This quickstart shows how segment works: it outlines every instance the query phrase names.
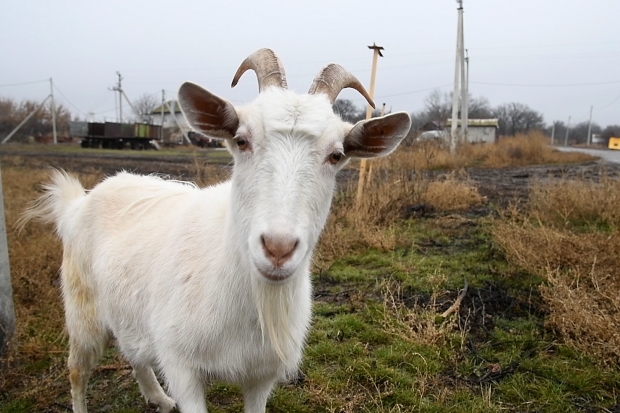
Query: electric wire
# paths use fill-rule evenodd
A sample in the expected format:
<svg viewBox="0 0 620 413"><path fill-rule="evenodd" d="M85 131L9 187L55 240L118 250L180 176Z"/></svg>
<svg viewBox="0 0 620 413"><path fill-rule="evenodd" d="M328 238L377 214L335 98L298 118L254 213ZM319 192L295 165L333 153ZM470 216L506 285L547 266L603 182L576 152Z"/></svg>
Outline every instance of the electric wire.
<svg viewBox="0 0 620 413"><path fill-rule="evenodd" d="M619 100L620 100L620 95L619 95L615 98L609 103L605 105L597 107L596 106L593 108L599 109L597 110L605 109L611 106Z"/></svg>
<svg viewBox="0 0 620 413"><path fill-rule="evenodd" d="M605 85L616 84L620 84L620 80L615 81L598 82L576 83L554 84L522 84L504 83L486 82L482 82L470 81L469 83L473 84L484 85L496 86L519 87L569 87L592 86Z"/></svg>
<svg viewBox="0 0 620 413"><path fill-rule="evenodd" d="M56 91L64 98L66 102L76 110L82 115L86 115L86 113L78 108L77 106L70 101L58 87L56 83L53 83L53 86Z"/></svg>
<svg viewBox="0 0 620 413"><path fill-rule="evenodd" d="M24 82L9 84L0 85L0 87L6 87L21 86L35 84L46 83L50 81L51 80L47 79L45 80L40 80L36 81Z"/></svg>

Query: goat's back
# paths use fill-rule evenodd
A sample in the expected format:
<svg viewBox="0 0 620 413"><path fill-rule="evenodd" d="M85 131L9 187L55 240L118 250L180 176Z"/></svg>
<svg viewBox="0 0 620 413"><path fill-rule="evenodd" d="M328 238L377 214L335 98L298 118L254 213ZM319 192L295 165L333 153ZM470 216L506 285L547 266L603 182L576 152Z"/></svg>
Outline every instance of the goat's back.
<svg viewBox="0 0 620 413"><path fill-rule="evenodd" d="M77 179L61 171L55 171L43 195L24 215L23 222L35 218L54 223L63 244L62 284L67 315L85 306L92 307L93 322L100 323L103 327L122 337L124 329L132 335L141 334L134 329L144 326L145 334L155 313L163 314L166 302L175 299L174 295L188 295L187 289L196 288L195 284L187 282L197 270L203 269L208 278L218 277L218 256L223 258L222 247L223 223L226 217L230 184L225 184L201 190L191 184L169 181L153 176L142 176L124 173L106 179L87 193ZM208 296L209 287L201 291Z"/></svg>

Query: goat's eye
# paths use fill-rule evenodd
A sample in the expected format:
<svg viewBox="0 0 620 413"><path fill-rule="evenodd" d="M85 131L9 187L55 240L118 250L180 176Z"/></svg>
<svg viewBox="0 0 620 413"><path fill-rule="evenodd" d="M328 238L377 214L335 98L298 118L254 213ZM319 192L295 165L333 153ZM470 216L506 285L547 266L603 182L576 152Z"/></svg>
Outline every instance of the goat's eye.
<svg viewBox="0 0 620 413"><path fill-rule="evenodd" d="M239 149L239 150L244 151L247 149L248 149L248 141L244 138L239 137L239 138L236 139L236 143Z"/></svg>
<svg viewBox="0 0 620 413"><path fill-rule="evenodd" d="M328 160L331 164L335 165L336 164L342 159L343 155L343 153L341 152L334 152L330 154Z"/></svg>

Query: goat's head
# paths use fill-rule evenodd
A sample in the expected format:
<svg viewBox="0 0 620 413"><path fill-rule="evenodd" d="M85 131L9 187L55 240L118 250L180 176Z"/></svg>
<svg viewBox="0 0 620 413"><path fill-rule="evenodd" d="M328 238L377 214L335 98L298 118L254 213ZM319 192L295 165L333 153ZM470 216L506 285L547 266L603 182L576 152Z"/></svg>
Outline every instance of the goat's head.
<svg viewBox="0 0 620 413"><path fill-rule="evenodd" d="M262 49L247 57L235 74L232 84L233 88L243 73L251 68L257 74L260 94L253 102L243 107L237 107L192 83L183 83L179 92L180 105L189 123L196 131L211 137L224 139L235 160L232 182L233 188L231 211L239 239L247 243L241 247L247 251L256 274L262 279L276 284L287 280L307 264L328 216L337 173L352 157L369 158L386 155L396 148L411 127L408 113L402 112L359 122L355 125L343 121L332 111L332 106L341 89L348 87L356 89L374 106L370 98L358 80L341 66L332 63L322 69L315 78L308 94L301 95L288 91L283 67L272 50Z"/></svg>

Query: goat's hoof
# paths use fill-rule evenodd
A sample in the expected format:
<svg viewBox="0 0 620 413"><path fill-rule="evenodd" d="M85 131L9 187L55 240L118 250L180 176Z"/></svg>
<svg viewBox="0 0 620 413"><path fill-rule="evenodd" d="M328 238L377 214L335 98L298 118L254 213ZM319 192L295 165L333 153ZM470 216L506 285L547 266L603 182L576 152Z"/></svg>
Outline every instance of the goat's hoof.
<svg viewBox="0 0 620 413"><path fill-rule="evenodd" d="M168 397L167 396L166 400L162 400L161 402L157 402L149 400L147 403L147 407L154 409L156 408L158 413L168 413L172 412L175 408L176 404L174 400Z"/></svg>

